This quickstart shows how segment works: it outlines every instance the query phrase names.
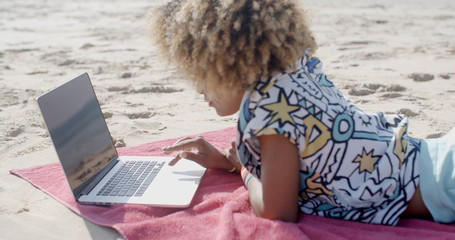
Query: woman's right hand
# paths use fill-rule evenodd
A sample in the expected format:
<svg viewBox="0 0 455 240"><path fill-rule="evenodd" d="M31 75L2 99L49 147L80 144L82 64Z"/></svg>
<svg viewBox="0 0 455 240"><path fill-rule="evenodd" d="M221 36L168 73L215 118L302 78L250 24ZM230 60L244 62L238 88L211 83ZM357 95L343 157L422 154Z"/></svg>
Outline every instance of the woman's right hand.
<svg viewBox="0 0 455 240"><path fill-rule="evenodd" d="M203 138L199 136L200 137L193 138L187 137L179 140L171 146L165 147L163 149L164 154L170 154L174 152L179 152L177 156L168 164L172 166L183 158L193 161L206 168L218 169L222 169L231 170L234 166L231 162L226 156Z"/></svg>
<svg viewBox="0 0 455 240"><path fill-rule="evenodd" d="M236 146L235 141L232 141L231 144L231 148L227 149L225 155L228 160L232 165L236 171L236 172L240 172L242 167L243 166L239 160L237 153L237 149ZM231 166L231 170L233 169Z"/></svg>

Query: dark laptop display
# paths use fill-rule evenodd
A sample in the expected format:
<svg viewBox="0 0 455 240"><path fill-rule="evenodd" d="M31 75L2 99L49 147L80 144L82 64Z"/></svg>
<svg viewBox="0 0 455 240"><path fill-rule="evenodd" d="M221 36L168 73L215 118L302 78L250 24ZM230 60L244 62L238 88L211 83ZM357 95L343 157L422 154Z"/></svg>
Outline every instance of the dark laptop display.
<svg viewBox="0 0 455 240"><path fill-rule="evenodd" d="M41 110L58 155L68 180L70 186L73 191L84 182L106 166L111 161L117 157L117 153L108 130L97 100L94 93L80 90L84 90L88 88L92 88L90 81L70 81L61 86L72 90L57 91L53 92L40 101L43 101Z"/></svg>
<svg viewBox="0 0 455 240"><path fill-rule="evenodd" d="M77 201L88 204L101 204L132 203L171 207L187 207L195 193L205 171L203 167L191 161L181 161L176 165L172 167L167 164L173 157L143 156L118 156L88 74L85 73L36 98L70 187Z"/></svg>

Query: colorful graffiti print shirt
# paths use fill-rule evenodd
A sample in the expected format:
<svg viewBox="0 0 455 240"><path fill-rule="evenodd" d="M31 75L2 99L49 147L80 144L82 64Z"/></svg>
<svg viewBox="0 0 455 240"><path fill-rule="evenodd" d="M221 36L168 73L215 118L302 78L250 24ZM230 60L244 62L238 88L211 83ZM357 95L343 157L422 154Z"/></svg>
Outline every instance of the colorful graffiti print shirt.
<svg viewBox="0 0 455 240"><path fill-rule="evenodd" d="M270 134L282 134L297 146L300 156L299 207L303 213L333 218L388 225L395 225L406 208L419 183L419 168L418 164L420 140L409 137L406 132L408 123L407 118L401 115L379 113L367 114L351 103L322 72L322 63L316 58L312 58L307 55L298 61L296 71L289 74L279 74L270 79L263 79L245 93L241 105L237 130L236 141L239 158L244 166L254 175L260 179L261 175L261 157L258 136Z"/></svg>

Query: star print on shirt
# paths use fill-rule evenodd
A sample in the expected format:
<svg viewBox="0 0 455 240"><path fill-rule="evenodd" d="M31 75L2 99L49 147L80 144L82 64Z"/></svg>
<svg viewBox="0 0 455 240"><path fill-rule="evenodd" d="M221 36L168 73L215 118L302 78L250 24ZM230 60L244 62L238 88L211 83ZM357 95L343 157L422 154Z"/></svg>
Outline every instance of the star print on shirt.
<svg viewBox="0 0 455 240"><path fill-rule="evenodd" d="M286 123L295 124L295 123L291 115L293 112L298 111L301 107L298 105L293 105L288 102L288 98L285 95L281 90L278 101L267 105L264 105L262 108L271 113L268 115L272 117L268 123L269 126L273 123L278 121L280 128L284 126Z"/></svg>
<svg viewBox="0 0 455 240"><path fill-rule="evenodd" d="M373 150L372 150L368 153L366 153L365 147L362 152L362 156L358 155L354 161L352 162L359 162L360 164L359 171L360 173L366 171L367 171L370 173L372 173L374 171L374 167L377 162L379 159L379 157L373 156Z"/></svg>
<svg viewBox="0 0 455 240"><path fill-rule="evenodd" d="M281 134L297 147L299 154L299 189L298 198L300 211L307 214L377 224L396 225L418 186L419 177L420 140L412 138L407 135L408 118L402 115L381 112L371 113L364 112L346 98L342 93L322 72L322 63L314 64L318 61L307 55L296 63L296 71L277 74L270 78L261 78L256 85L246 92L242 101L237 128L236 141L237 151L243 165L257 178L261 179L262 159L259 137L272 134Z"/></svg>

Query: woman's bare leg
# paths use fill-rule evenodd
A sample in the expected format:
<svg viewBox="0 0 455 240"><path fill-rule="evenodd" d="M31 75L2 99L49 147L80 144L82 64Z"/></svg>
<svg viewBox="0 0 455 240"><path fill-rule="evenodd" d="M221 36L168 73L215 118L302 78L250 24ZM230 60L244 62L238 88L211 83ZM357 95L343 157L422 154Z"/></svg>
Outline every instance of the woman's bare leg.
<svg viewBox="0 0 455 240"><path fill-rule="evenodd" d="M417 187L416 191L403 215L403 217L408 218L417 218L428 219L432 219L431 213L429 211L425 205L422 198L420 190L420 187Z"/></svg>

